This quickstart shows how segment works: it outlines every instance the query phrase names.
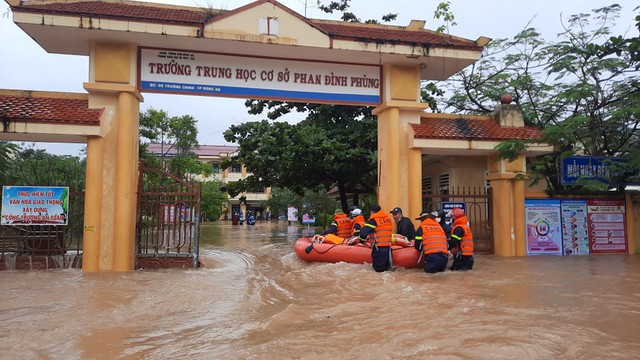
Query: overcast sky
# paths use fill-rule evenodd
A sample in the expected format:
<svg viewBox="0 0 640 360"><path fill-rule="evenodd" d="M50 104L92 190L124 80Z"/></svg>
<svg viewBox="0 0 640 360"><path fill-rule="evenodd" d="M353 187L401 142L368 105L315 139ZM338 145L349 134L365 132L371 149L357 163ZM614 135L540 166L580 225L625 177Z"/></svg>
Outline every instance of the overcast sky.
<svg viewBox="0 0 640 360"><path fill-rule="evenodd" d="M637 34L634 28L634 8L639 5L637 1L555 0L502 1L490 0L477 1L471 0L451 0L451 6L457 25L451 28L451 34L474 40L481 36L492 38L512 37L530 21L546 39L554 39L561 30L561 19L577 13L588 13L593 9L617 3L623 8L614 34L621 34L626 31ZM0 89L42 90L85 93L82 84L88 80L88 57L51 54L47 53L13 23L6 3L2 1L0 5L0 83ZM153 94L145 93L141 111L150 107L166 110L171 116L189 114L198 119L199 144L216 145L226 144L222 134L230 125L264 118L247 114L243 100L213 97ZM398 13L398 17L391 25L408 25L411 19L426 20L426 28L435 29L443 23L433 18L433 13L440 0L404 0L392 2L385 0L353 0L351 9L361 20L376 19L387 13ZM339 19L339 14L325 14L316 8L317 0L281 0L280 3L303 15L310 18L327 19ZM201 7L212 7L231 10L252 2L233 0L157 0L152 2ZM63 144L37 144L36 147L44 147L55 153L77 155L82 146ZM287 121L295 122L301 120L301 115L288 115Z"/></svg>

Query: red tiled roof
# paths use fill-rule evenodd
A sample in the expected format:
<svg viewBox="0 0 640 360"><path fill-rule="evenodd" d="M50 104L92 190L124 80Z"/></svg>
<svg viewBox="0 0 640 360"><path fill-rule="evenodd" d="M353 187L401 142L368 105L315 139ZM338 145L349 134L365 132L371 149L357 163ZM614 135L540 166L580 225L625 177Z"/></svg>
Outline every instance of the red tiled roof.
<svg viewBox="0 0 640 360"><path fill-rule="evenodd" d="M201 156L216 156L227 155L227 153L231 154L239 149L239 146L217 145L201 145L196 149L194 150L194 154ZM178 151L170 144L151 143L147 145L147 152L152 153L156 155L160 155L163 153L170 156L175 155Z"/></svg>
<svg viewBox="0 0 640 360"><path fill-rule="evenodd" d="M180 7L175 6L147 3L100 1L88 1L66 2L43 4L25 2L18 6L11 6L12 11L26 11L40 13L93 17L166 23L180 23L193 26L206 24L207 22L239 12L263 2L271 2L267 0L261 0L233 10L214 10L214 15L209 9ZM426 29L414 30L408 30L401 26L356 23L311 19L307 19L285 7L276 2L276 4L330 36L339 39L367 42L399 44L432 45L481 49L474 41L437 33Z"/></svg>
<svg viewBox="0 0 640 360"><path fill-rule="evenodd" d="M39 4L29 4L28 2L18 7L12 7L13 12L21 9L36 10L45 13L91 16L95 17L116 18L139 20L154 22L168 22L194 24L198 25L210 17L206 10L194 7L192 10L181 8L174 8L166 6L140 5L129 3L108 2L100 1L79 1L78 2Z"/></svg>
<svg viewBox="0 0 640 360"><path fill-rule="evenodd" d="M88 99L42 97L29 97L6 95L0 94L0 119L6 119L10 121L38 123L50 123L66 125L100 125L100 121L103 109L88 109Z"/></svg>
<svg viewBox="0 0 640 360"><path fill-rule="evenodd" d="M473 41L455 37L448 37L444 34L440 34L426 29L416 30L407 30L403 27L383 25L366 24L317 20L311 20L311 23L320 30L333 37L337 38L367 42L402 44L410 44L431 45L474 48L479 49L481 48Z"/></svg>
<svg viewBox="0 0 640 360"><path fill-rule="evenodd" d="M515 140L542 140L542 132L540 129L528 126L522 127L501 127L499 123L494 119L489 117L482 119L472 119L444 117L423 117L420 124L411 124L414 131L414 138L421 139L444 139L467 140L483 140L492 141Z"/></svg>

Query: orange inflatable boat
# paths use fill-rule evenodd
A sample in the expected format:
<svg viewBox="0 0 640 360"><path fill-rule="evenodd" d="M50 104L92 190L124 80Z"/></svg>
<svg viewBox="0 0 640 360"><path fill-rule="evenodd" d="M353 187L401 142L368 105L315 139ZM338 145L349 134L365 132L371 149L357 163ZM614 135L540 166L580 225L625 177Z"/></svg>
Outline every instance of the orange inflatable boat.
<svg viewBox="0 0 640 360"><path fill-rule="evenodd" d="M340 244L336 244L329 242L318 243L311 237L302 237L295 242L294 247L294 251L301 260L312 262L329 262L334 263L339 262L358 263L356 264L371 263L371 247L360 244L354 245ZM392 245L393 265L398 267L411 268L424 266L424 257L420 258L420 252L416 251L413 247L406 244L403 246Z"/></svg>

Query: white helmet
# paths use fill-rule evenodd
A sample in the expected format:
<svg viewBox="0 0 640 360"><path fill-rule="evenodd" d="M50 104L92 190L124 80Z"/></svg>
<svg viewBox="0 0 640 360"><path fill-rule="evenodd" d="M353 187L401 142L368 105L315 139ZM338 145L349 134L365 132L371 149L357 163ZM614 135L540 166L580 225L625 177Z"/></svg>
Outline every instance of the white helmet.
<svg viewBox="0 0 640 360"><path fill-rule="evenodd" d="M352 210L351 213L353 216L357 216L362 215L362 210L358 208L356 208Z"/></svg>

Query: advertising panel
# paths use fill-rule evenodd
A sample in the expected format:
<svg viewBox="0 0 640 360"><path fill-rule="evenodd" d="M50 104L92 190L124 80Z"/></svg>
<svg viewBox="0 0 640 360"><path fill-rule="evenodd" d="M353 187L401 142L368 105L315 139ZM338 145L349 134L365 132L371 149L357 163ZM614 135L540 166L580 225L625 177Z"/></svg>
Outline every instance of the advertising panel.
<svg viewBox="0 0 640 360"><path fill-rule="evenodd" d="M239 56L168 49L140 48L139 89L143 92L170 93L247 98L255 98L292 101L363 105L379 105L381 91L380 66L374 65L350 64Z"/></svg>
<svg viewBox="0 0 640 360"><path fill-rule="evenodd" d="M624 253L628 252L625 222L625 209L624 200L587 200L588 212L588 223L590 235L590 247L592 253Z"/></svg>
<svg viewBox="0 0 640 360"><path fill-rule="evenodd" d="M2 204L0 225L67 225L68 219L69 191L68 187L49 187L27 186L3 186L2 193Z"/></svg>
<svg viewBox="0 0 640 360"><path fill-rule="evenodd" d="M298 212L297 208L293 207L294 206L289 206L287 212L287 219L288 221L297 222L298 220Z"/></svg>
<svg viewBox="0 0 640 360"><path fill-rule="evenodd" d="M528 255L550 254L557 255L562 255L561 209L559 200L547 200L527 199L525 202L525 214L527 231L526 238Z"/></svg>
<svg viewBox="0 0 640 360"><path fill-rule="evenodd" d="M589 235L587 219L587 202L584 200L561 200L562 221L563 255L589 255Z"/></svg>

